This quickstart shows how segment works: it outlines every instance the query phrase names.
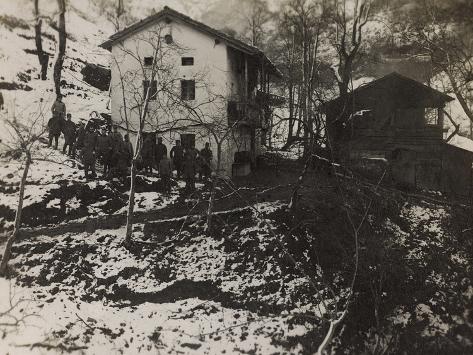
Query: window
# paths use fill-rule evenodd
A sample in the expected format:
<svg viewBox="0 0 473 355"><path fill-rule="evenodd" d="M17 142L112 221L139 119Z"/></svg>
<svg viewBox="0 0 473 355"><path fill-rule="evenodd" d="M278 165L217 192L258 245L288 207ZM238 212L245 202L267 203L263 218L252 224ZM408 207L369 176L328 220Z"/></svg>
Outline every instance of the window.
<svg viewBox="0 0 473 355"><path fill-rule="evenodd" d="M173 39L172 35L168 34L164 36L164 39L166 44L170 44L173 43Z"/></svg>
<svg viewBox="0 0 473 355"><path fill-rule="evenodd" d="M425 108L425 116L424 114L425 119L425 123L428 125L436 125L439 123L438 120L438 110L435 108Z"/></svg>
<svg viewBox="0 0 473 355"><path fill-rule="evenodd" d="M194 65L194 58L192 57L182 57L181 60L182 62L182 66L190 66Z"/></svg>
<svg viewBox="0 0 473 355"><path fill-rule="evenodd" d="M149 100L156 100L157 90L157 81L155 80L153 81L152 81L150 90L149 95ZM147 93L148 88L150 85L150 81L146 80L147 81L143 81L143 98L145 98Z"/></svg>
<svg viewBox="0 0 473 355"><path fill-rule="evenodd" d="M239 119L239 115L238 106L236 101L228 101L227 108L228 120L231 122L237 121Z"/></svg>
<svg viewBox="0 0 473 355"><path fill-rule="evenodd" d="M195 81L193 80L181 80L181 99L184 100L194 100L195 98Z"/></svg>
<svg viewBox="0 0 473 355"><path fill-rule="evenodd" d="M153 59L155 58L151 57L144 57L144 66L149 66L149 67L153 65Z"/></svg>

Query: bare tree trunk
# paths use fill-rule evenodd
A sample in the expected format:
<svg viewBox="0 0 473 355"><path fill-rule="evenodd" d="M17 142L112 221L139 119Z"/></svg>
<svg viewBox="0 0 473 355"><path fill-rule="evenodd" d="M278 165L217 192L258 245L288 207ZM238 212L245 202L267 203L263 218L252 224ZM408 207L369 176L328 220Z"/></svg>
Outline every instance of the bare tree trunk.
<svg viewBox="0 0 473 355"><path fill-rule="evenodd" d="M302 89L302 85L301 83L298 87L298 93L297 97L298 101L297 106L298 104L298 110L297 114L298 120L298 124L296 133L296 137L300 137L301 133L301 130L303 126L301 123L302 121L303 123L302 110L301 97L302 97L301 93Z"/></svg>
<svg viewBox="0 0 473 355"><path fill-rule="evenodd" d="M297 207L298 197L298 193L301 186L303 182L305 176L309 168L310 164L312 160L312 152L309 152L308 156L306 157L306 161L297 181L292 193L291 199L288 205L288 208L294 211Z"/></svg>
<svg viewBox="0 0 473 355"><path fill-rule="evenodd" d="M113 58L114 60L116 65L119 72L122 96L123 107L125 119L125 124L127 132L128 134L129 130L129 126L128 117L127 109L128 111L126 100L125 86L121 69L119 64L115 57Z"/></svg>
<svg viewBox="0 0 473 355"><path fill-rule="evenodd" d="M444 69L444 71L447 75L452 86L452 88L463 110L471 122L473 122L473 113L470 109L468 104L465 98L462 94L455 79L452 74L448 69Z"/></svg>
<svg viewBox="0 0 473 355"><path fill-rule="evenodd" d="M65 0L57 0L59 9L59 20L58 27L59 41L58 56L54 68L54 79L56 95L61 95L60 81L61 83L61 75L64 59L66 47L66 36L65 15L66 7Z"/></svg>
<svg viewBox="0 0 473 355"><path fill-rule="evenodd" d="M39 8L39 0L34 0L34 4L35 26L35 40L37 52L38 57L41 68L41 80L47 80L47 69L49 61L49 55L44 52L42 45L42 20L40 19Z"/></svg>
<svg viewBox="0 0 473 355"><path fill-rule="evenodd" d="M21 226L21 219L24 196L25 187L30 166L31 162L31 156L30 152L27 152L25 164L22 177L20 184L20 188L19 192L18 203L15 219L14 229L11 235L8 239L5 248L2 260L0 266L0 276L5 276L7 271L7 265L11 255L11 249L14 242L19 233L19 230Z"/></svg>
<svg viewBox="0 0 473 355"><path fill-rule="evenodd" d="M308 38L306 26L303 20L302 27L302 44L303 48L302 59L302 76L301 105L302 121L304 124L304 155L307 151L307 147L308 143L307 141L309 132L307 128L308 114L307 106L308 86L308 41L307 43Z"/></svg>
<svg viewBox="0 0 473 355"><path fill-rule="evenodd" d="M126 229L125 242L124 240L125 245L130 245L131 241L132 232L133 224L134 208L135 202L136 168L136 161L138 160L133 157L131 166L130 187L128 204L127 217Z"/></svg>
<svg viewBox="0 0 473 355"><path fill-rule="evenodd" d="M123 0L118 0L118 2L116 14L116 31L118 32L120 29L120 18L124 13L124 7Z"/></svg>
<svg viewBox="0 0 473 355"><path fill-rule="evenodd" d="M345 310L340 317L334 320L330 321L329 325L329 329L321 344L319 346L316 355L323 355L333 338L335 334L336 329L341 322L342 322L346 315L347 311Z"/></svg>
<svg viewBox="0 0 473 355"><path fill-rule="evenodd" d="M156 63L158 52L158 50L155 50L153 60L152 74L150 80L150 84L147 89L145 95L142 109L140 114L140 118L135 147L135 153L132 160L130 178L130 190L127 215L126 232L124 243L128 247L132 241L132 235L133 219L135 200L136 168L137 162L141 154L142 146L142 136L150 99L152 83L156 76ZM146 75L144 75L145 79Z"/></svg>
<svg viewBox="0 0 473 355"><path fill-rule="evenodd" d="M294 121L294 95L293 86L291 82L289 85L289 112L288 129L288 133L286 142L286 146L288 146L292 143L293 139Z"/></svg>
<svg viewBox="0 0 473 355"><path fill-rule="evenodd" d="M447 116L454 127L454 131L449 135L445 141L446 142L448 143L455 135L457 135L460 129L460 124L456 123L451 116L447 111L443 110L444 114Z"/></svg>
<svg viewBox="0 0 473 355"><path fill-rule="evenodd" d="M144 110L140 119L141 120L136 139L136 150L132 160L130 178L130 188L128 205L127 216L126 231L125 238L124 242L125 246L129 246L132 241L132 233L135 199L136 175L136 167L138 159L141 153L142 145L142 139L143 123L145 119L149 100L149 89L148 89L145 100Z"/></svg>
<svg viewBox="0 0 473 355"><path fill-rule="evenodd" d="M342 80L338 82L339 91L339 95L341 99L341 102L345 102L347 95L348 97L349 86L352 74L353 62L353 58L358 52L352 52L343 59L340 59L339 78Z"/></svg>
<svg viewBox="0 0 473 355"><path fill-rule="evenodd" d="M213 219L213 213L215 198L216 186L217 188L218 175L220 171L221 165L221 154L222 148L221 150L222 141L218 142L217 143L217 163L216 174L212 174L212 185L207 212L207 229L206 231L208 235L212 232L213 224L212 225Z"/></svg>

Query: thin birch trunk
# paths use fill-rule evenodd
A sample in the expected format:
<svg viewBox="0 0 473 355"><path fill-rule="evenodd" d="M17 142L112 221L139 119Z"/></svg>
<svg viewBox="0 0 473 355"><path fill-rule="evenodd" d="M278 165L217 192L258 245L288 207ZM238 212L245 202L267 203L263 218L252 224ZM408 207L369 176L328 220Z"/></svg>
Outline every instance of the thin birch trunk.
<svg viewBox="0 0 473 355"><path fill-rule="evenodd" d="M133 225L134 207L135 203L135 196L136 174L136 160L134 157L132 160L131 169L130 180L131 178L129 196L127 214L126 232L125 239L125 245L129 245L131 242L132 231Z"/></svg>
<svg viewBox="0 0 473 355"><path fill-rule="evenodd" d="M159 70L156 66L158 50L155 50L151 77L149 83L145 96L142 110L140 116L140 120L136 138L135 153L132 160L130 178L130 190L129 197L127 214L126 233L124 242L125 246L129 246L132 241L132 234L133 222L135 199L136 171L136 165L141 153L142 145L142 136L150 99L150 95L152 84L156 77L156 71Z"/></svg>
<svg viewBox="0 0 473 355"><path fill-rule="evenodd" d="M66 36L65 13L66 9L65 0L57 0L59 9L59 20L58 27L59 41L58 56L56 62L54 66L54 79L56 95L61 95L61 90L60 86L61 78L62 66L63 66L66 47Z"/></svg>
<svg viewBox="0 0 473 355"><path fill-rule="evenodd" d="M210 234L212 232L213 224L212 226L213 220L213 212L215 201L215 195L218 178L218 174L220 170L221 164L221 146L222 142L218 142L220 143L217 143L217 166L216 170L217 172L216 174L212 174L212 185L208 208L207 213L207 234Z"/></svg>
<svg viewBox="0 0 473 355"><path fill-rule="evenodd" d="M290 202L289 201L288 208L294 211L297 207L298 197L298 193L309 167L312 160L312 152L310 151L307 158L303 168L299 176L293 191Z"/></svg>
<svg viewBox="0 0 473 355"><path fill-rule="evenodd" d="M5 276L7 271L7 265L9 260L11 256L11 249L13 244L19 233L21 225L21 219L24 197L24 193L28 174L31 161L31 155L28 151L23 172L22 178L20 183L20 187L18 200L18 204L16 212L15 220L14 229L11 235L8 239L5 248L2 260L0 266L0 276Z"/></svg>
<svg viewBox="0 0 473 355"><path fill-rule="evenodd" d="M41 80L47 80L47 70L49 59L49 55L44 52L42 44L42 21L40 17L39 10L39 0L34 0L35 30L35 41L37 52L38 57L41 68Z"/></svg>

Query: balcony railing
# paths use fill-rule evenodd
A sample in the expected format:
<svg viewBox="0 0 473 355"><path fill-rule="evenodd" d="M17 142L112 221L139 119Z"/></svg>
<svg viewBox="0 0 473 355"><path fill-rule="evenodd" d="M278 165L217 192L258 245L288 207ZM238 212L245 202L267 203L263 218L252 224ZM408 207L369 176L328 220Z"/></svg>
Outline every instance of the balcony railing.
<svg viewBox="0 0 473 355"><path fill-rule="evenodd" d="M256 96L255 101L259 104L263 106L279 107L283 105L285 101L285 98L280 96L265 92L259 90L256 92Z"/></svg>
<svg viewBox="0 0 473 355"><path fill-rule="evenodd" d="M262 107L256 103L252 103L244 102L233 100L229 100L227 104L227 112L229 124L245 125L255 127L261 127L262 123L261 116Z"/></svg>

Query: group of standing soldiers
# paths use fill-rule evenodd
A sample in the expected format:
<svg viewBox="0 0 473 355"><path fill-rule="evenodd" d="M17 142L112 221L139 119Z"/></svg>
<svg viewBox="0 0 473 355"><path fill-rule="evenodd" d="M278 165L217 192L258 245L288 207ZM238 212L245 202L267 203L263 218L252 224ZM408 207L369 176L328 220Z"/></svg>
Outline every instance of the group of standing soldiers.
<svg viewBox="0 0 473 355"><path fill-rule="evenodd" d="M133 148L127 133L123 138L114 125L113 132L106 128L97 129L91 124L85 132L84 141L82 148L82 158L86 178L96 176L95 167L97 160L103 167L103 175L105 178L122 177L126 177L133 155Z"/></svg>
<svg viewBox="0 0 473 355"><path fill-rule="evenodd" d="M72 117L70 113L66 113L66 108L62 100L61 96L58 96L52 107L52 118L48 121L49 137L49 148L54 144L54 148L57 149L59 136L64 134L64 144L62 152L74 159L78 150L80 152L79 156L84 164L85 178L96 178L96 170L95 168L97 160L103 165L104 177L122 176L126 176L128 167L133 156L133 148L127 134L124 138L117 130L117 126L113 128L113 132L106 128L100 128L93 124L93 120L99 118L98 114L95 110L89 115L92 120L92 124L86 125L82 120L78 126L71 120Z"/></svg>
<svg viewBox="0 0 473 355"><path fill-rule="evenodd" d="M168 191L170 187L169 182L173 171L175 170L177 178L183 176L186 182L186 190L191 191L195 190L195 178L197 174L200 180L206 180L210 177L211 171L211 163L213 155L209 143L206 143L204 148L200 151L192 147L182 147L180 140L176 140L174 145L170 151L170 160L167 155L167 148L162 141L161 137L158 138L156 146L154 145L153 138L150 134L144 141L141 156L143 169L148 172L152 172L153 166L156 166L163 181L164 187Z"/></svg>
<svg viewBox="0 0 473 355"><path fill-rule="evenodd" d="M107 128L100 128L93 124L85 125L82 120L78 127L71 119L71 114L66 112L66 106L62 101L62 97L58 96L52 107L52 118L48 121L49 135L49 148L54 143L54 148L57 149L60 135L64 135L63 153L75 159L78 149L83 163L86 178L96 178L95 166L97 161L103 166L104 177L126 177L134 152L127 133L123 138L115 125L112 132ZM175 144L170 151L170 160L167 155L167 148L160 136L155 144L153 135L149 135L144 139L138 166L148 172L152 173L153 167L157 168L162 179L164 189L169 191L172 172L176 170L177 178L183 176L186 182L186 190L191 191L195 190L195 178L197 174L201 180L210 178L211 170L212 153L209 143L200 151L192 147L183 147L180 141L176 140ZM99 118L97 112L93 111L90 115L91 121Z"/></svg>
<svg viewBox="0 0 473 355"><path fill-rule="evenodd" d="M211 174L211 164L213 156L209 143L206 143L204 148L200 151L192 147L182 147L180 140L175 140L175 145L171 148L169 158L168 155L168 150L161 137L157 137L157 143L155 144L154 135L148 135L144 140L137 166L138 168L143 170L148 173L152 173L155 167L158 171L165 191L170 191L170 183L173 171L175 170L177 178L185 177L186 185L186 191L191 192L195 189L195 179L197 174L200 180L204 181L209 179Z"/></svg>

